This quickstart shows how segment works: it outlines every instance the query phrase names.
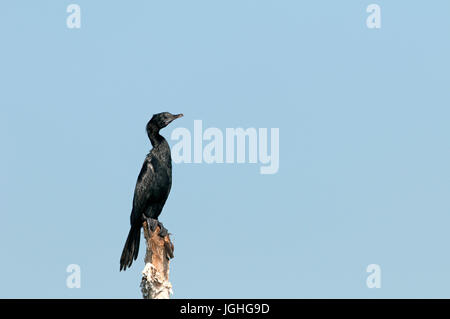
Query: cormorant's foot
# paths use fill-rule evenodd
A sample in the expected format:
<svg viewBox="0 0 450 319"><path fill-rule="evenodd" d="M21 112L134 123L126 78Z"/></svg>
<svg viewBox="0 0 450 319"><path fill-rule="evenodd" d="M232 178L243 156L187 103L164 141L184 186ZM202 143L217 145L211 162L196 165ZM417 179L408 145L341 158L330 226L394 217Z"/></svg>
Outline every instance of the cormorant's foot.
<svg viewBox="0 0 450 319"><path fill-rule="evenodd" d="M160 228L159 236L164 237L169 234L167 229L164 227L162 223L158 221L158 225Z"/></svg>
<svg viewBox="0 0 450 319"><path fill-rule="evenodd" d="M147 222L150 230L152 232L154 232L159 225L160 229L159 236L164 237L169 234L168 231L159 220L152 218L147 218Z"/></svg>
<svg viewBox="0 0 450 319"><path fill-rule="evenodd" d="M158 225L159 221L157 219L151 218L147 218L147 223L149 228L151 232L154 232L156 228Z"/></svg>

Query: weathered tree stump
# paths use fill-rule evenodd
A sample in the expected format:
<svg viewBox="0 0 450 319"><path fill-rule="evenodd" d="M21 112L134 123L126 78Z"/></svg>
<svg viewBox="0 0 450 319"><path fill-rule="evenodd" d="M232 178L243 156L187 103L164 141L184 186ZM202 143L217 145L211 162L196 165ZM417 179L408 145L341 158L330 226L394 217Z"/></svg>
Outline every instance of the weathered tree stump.
<svg viewBox="0 0 450 319"><path fill-rule="evenodd" d="M169 299L172 292L172 286L169 280L169 273L170 259L174 257L173 253L174 247L173 243L171 242L169 234L164 237L159 236L160 228L158 225L152 233L146 220L143 224L144 236L146 240L146 246L145 267L142 273L143 275L141 282L141 291L144 299Z"/></svg>

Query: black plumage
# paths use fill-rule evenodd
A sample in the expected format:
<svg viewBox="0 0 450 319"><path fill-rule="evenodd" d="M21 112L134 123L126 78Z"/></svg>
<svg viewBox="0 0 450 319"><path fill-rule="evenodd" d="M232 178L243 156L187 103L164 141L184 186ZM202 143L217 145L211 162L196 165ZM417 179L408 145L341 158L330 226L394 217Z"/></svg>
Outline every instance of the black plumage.
<svg viewBox="0 0 450 319"><path fill-rule="evenodd" d="M167 232L157 220L168 197L171 188L172 180L172 168L170 148L164 137L159 134L160 130L168 125L174 120L184 115L181 114L175 115L167 112L163 112L154 115L148 123L146 129L149 138L153 147L149 154L146 156L135 187L133 202L133 206L130 218L131 227L120 260L120 270L126 270L138 256L140 237L140 231L143 221L147 218L152 221L151 226L158 222L163 232Z"/></svg>

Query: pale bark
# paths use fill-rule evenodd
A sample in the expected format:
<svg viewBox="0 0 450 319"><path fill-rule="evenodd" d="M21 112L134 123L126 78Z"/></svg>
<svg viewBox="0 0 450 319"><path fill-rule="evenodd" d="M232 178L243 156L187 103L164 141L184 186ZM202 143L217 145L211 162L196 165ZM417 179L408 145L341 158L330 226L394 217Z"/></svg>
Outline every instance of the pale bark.
<svg viewBox="0 0 450 319"><path fill-rule="evenodd" d="M169 280L169 273L170 259L173 258L173 252L174 248L169 235L162 237L159 235L160 229L159 225L152 233L146 221L144 221L143 228L147 246L145 260L146 265L143 271L143 275L141 283L141 291L144 299L169 299L172 292L172 286Z"/></svg>

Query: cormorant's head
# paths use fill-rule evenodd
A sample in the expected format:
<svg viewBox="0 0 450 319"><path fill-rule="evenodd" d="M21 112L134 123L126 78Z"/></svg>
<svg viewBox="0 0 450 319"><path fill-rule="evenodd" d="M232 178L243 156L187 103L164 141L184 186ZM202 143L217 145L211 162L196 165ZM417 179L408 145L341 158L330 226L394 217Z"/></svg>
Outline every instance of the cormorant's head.
<svg viewBox="0 0 450 319"><path fill-rule="evenodd" d="M178 114L174 115L168 112L161 112L163 113L154 114L150 121L148 122L147 127L147 131L150 131L152 128L161 129L165 127L169 124L174 120L183 116L183 114Z"/></svg>

